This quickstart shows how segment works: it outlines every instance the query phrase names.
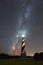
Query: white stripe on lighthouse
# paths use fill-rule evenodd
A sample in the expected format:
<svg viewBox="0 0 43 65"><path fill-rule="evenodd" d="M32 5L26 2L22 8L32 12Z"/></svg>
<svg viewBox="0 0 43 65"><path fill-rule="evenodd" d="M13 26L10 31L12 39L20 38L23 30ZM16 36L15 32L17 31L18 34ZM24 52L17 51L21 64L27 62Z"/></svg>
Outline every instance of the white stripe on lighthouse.
<svg viewBox="0 0 43 65"><path fill-rule="evenodd" d="M25 41L22 45L23 48L25 45Z"/></svg>

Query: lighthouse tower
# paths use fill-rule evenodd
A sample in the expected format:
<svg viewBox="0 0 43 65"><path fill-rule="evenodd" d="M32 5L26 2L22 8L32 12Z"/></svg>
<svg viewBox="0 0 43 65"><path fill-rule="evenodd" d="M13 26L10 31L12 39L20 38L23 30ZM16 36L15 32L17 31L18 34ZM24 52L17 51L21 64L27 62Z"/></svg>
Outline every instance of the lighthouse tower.
<svg viewBox="0 0 43 65"><path fill-rule="evenodd" d="M21 55L22 57L26 57L25 46L25 39L26 38L22 37L21 49Z"/></svg>

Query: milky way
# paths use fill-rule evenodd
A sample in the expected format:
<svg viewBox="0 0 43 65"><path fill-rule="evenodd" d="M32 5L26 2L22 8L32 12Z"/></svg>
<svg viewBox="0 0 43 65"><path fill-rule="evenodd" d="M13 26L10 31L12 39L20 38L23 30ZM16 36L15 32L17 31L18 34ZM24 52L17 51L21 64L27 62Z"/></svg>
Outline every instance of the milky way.
<svg viewBox="0 0 43 65"><path fill-rule="evenodd" d="M19 20L18 20L18 31L17 31L16 39L17 38L15 43L16 43L16 46L19 46L19 49L21 47L21 44L20 44L21 42L20 42L20 37L21 37L21 35L25 35L27 37L26 33L27 34L28 30L27 29L26 30L24 26L25 26L25 22L27 22L27 20L31 12L31 7L32 5L31 5L31 1L28 1L28 0L23 0L21 1L21 0L18 2L19 4L21 3L21 6L19 6L22 10L21 9L18 18ZM29 30L28 36L29 34L31 34L29 29ZM21 2L19 3L19 2ZM18 13L18 12L17 12ZM22 13L22 14L21 14ZM24 28L23 27L24 27ZM20 42L20 43L19 43Z"/></svg>

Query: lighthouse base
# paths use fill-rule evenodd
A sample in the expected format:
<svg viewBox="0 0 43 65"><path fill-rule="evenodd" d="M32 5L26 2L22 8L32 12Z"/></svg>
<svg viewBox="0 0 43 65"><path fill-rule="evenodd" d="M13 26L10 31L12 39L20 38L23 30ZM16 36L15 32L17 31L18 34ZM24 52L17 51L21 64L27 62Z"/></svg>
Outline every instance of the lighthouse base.
<svg viewBox="0 0 43 65"><path fill-rule="evenodd" d="M26 52L22 53L21 52L21 57L26 57Z"/></svg>

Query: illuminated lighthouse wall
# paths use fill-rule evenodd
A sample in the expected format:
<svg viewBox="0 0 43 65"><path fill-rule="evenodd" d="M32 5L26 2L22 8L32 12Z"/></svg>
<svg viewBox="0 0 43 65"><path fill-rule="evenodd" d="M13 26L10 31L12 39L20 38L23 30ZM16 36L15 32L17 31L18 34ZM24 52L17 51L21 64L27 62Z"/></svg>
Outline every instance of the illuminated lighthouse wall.
<svg viewBox="0 0 43 65"><path fill-rule="evenodd" d="M25 39L26 38L22 37L21 49L21 55L22 57L26 57L25 46Z"/></svg>

